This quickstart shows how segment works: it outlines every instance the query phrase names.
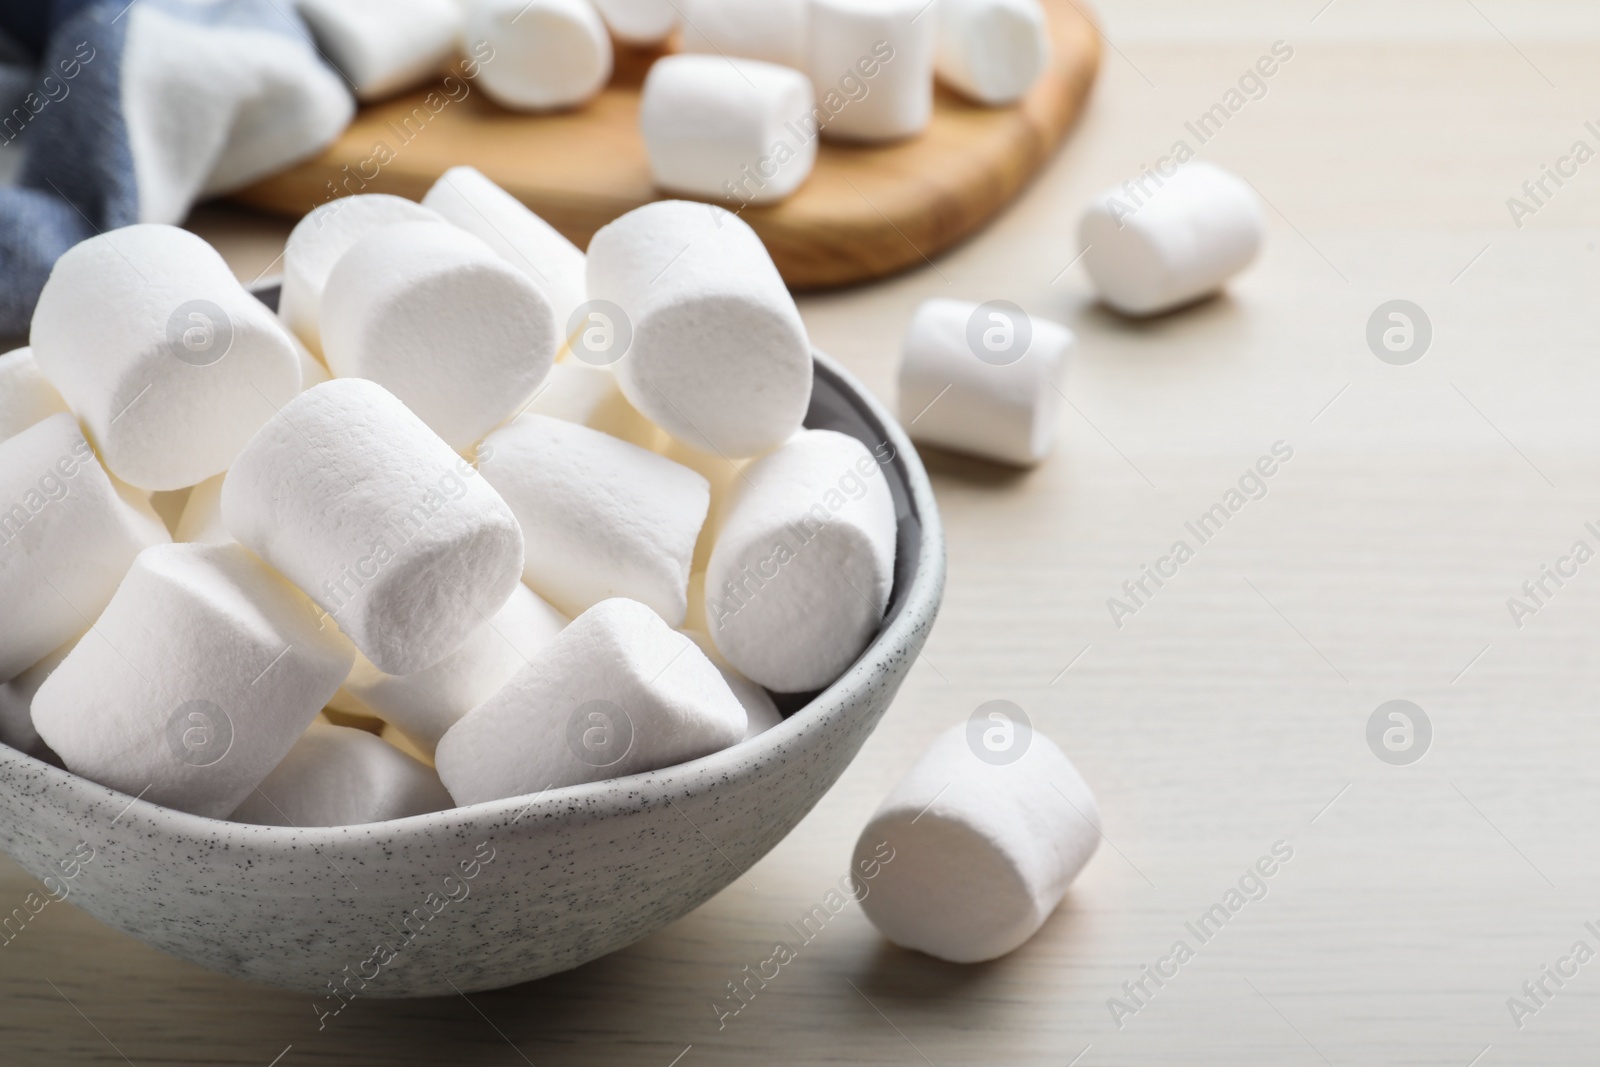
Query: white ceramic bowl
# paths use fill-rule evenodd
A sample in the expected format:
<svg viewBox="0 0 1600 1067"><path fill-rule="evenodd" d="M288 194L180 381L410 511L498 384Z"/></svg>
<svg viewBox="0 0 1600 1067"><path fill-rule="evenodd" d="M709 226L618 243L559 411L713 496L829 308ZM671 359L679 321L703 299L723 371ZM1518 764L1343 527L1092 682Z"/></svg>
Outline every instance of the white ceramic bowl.
<svg viewBox="0 0 1600 1067"><path fill-rule="evenodd" d="M107 924L178 957L239 978L322 995L330 1012L346 997L414 997L502 987L570 969L649 935L705 902L780 842L838 778L887 709L923 644L940 602L945 574L944 543L929 482L913 448L895 421L842 369L819 353L808 426L849 432L872 448L887 440L897 455L885 468L900 522L894 593L882 630L853 667L814 698L793 698L784 723L725 752L656 772L380 824L302 830L225 823L150 805L0 745L0 846L34 876L62 880L61 861L77 872L69 898ZM94 849L92 862L71 866L80 842ZM841 863L852 842L839 840Z"/></svg>

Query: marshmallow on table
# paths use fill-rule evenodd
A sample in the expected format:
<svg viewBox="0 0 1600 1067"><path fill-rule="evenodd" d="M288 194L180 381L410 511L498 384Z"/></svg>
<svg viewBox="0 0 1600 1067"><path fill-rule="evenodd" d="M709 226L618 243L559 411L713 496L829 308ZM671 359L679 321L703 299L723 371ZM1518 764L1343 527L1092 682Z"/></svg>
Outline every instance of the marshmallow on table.
<svg viewBox="0 0 1600 1067"><path fill-rule="evenodd" d="M794 302L759 237L747 224L722 208L684 201L659 201L630 212L598 231L589 248L587 266L589 296L619 305L631 329L631 346L614 366L620 386L634 406L671 435L698 449L733 458L753 456L783 443L799 428L809 406L812 382L810 343Z"/></svg>
<svg viewBox="0 0 1600 1067"><path fill-rule="evenodd" d="M519 584L504 606L469 636L461 648L431 668L405 676L386 675L359 655L343 690L410 739L421 750L431 754L446 731L473 708L489 698L527 664L532 656L566 627L568 619L525 586Z"/></svg>
<svg viewBox="0 0 1600 1067"><path fill-rule="evenodd" d="M38 755L44 751L44 746L32 721L31 711L33 699L38 690L71 651L79 639L75 638L8 682L0 685L0 743L32 755Z"/></svg>
<svg viewBox="0 0 1600 1067"><path fill-rule="evenodd" d="M657 60L644 81L640 106L640 122L655 184L671 191L711 198L736 199L745 203L772 203L788 197L809 177L816 159L817 139L803 128L810 120L814 100L810 80L797 70L762 61L709 55L672 55Z"/></svg>
<svg viewBox="0 0 1600 1067"><path fill-rule="evenodd" d="M679 13L673 0L594 0L594 5L599 10L611 32L618 40L631 45L651 45L665 40L678 27Z"/></svg>
<svg viewBox="0 0 1600 1067"><path fill-rule="evenodd" d="M455 0L297 0L298 8L333 66L343 73L360 101L376 101L414 86L435 73L456 50L462 15Z"/></svg>
<svg viewBox="0 0 1600 1067"><path fill-rule="evenodd" d="M694 642L718 670L729 688L746 712L747 724L743 740L748 740L781 723L782 715L769 694L759 686L742 675L723 658L709 635L702 631L687 629L681 631Z"/></svg>
<svg viewBox="0 0 1600 1067"><path fill-rule="evenodd" d="M498 256L485 241L446 223L418 222L386 226L363 237L341 259L328 278L322 309L322 338L328 365L337 376L371 379L388 389L458 452L466 450L521 407L548 374L561 340L556 312L549 298L527 277Z"/></svg>
<svg viewBox="0 0 1600 1067"><path fill-rule="evenodd" d="M828 114L821 133L830 140L868 142L899 140L920 133L932 119L933 73L939 17L936 5L928 0L810 0L807 71L817 87L821 105L819 111Z"/></svg>
<svg viewBox="0 0 1600 1067"><path fill-rule="evenodd" d="M524 415L487 437L478 452L478 470L515 513L525 541L523 580L562 611L574 617L607 598L628 597L657 611L672 626L682 625L686 609L686 590L692 554L709 506L709 486L700 475L653 453L578 424L536 415Z"/></svg>
<svg viewBox="0 0 1600 1067"><path fill-rule="evenodd" d="M914 440L1019 466L1033 466L1048 455L1056 440L1062 397L1059 387L1075 337L1069 329L1051 321L1017 314L1015 309L935 298L918 306L905 337L899 374L899 410L901 420Z"/></svg>
<svg viewBox="0 0 1600 1067"><path fill-rule="evenodd" d="M882 623L893 583L897 525L892 496L876 459L858 440L833 431L807 430L745 469L723 514L706 576L706 626L723 656L747 677L774 692L809 692L830 685L868 645Z"/></svg>
<svg viewBox="0 0 1600 1067"><path fill-rule="evenodd" d="M1009 721L1003 722L958 725L940 735L880 806L858 839L852 867L889 855L861 903L869 919L894 943L952 962L969 963L993 959L1018 948L1042 926L1100 843L1100 817L1092 792L1067 757L1049 738ZM1026 748L1012 763L991 762L989 739ZM987 732L1010 729L1007 736Z"/></svg>
<svg viewBox="0 0 1600 1067"><path fill-rule="evenodd" d="M464 38L474 44L485 42L494 49L493 60L482 65L478 77L487 95L505 107L536 111L572 108L594 97L609 82L614 62L612 42L605 25L590 0L467 0Z"/></svg>
<svg viewBox="0 0 1600 1067"><path fill-rule="evenodd" d="M1050 46L1047 17L1039 0L939 0L937 49L935 69L940 80L971 99L987 105L1011 104L1026 94L1049 62Z"/></svg>
<svg viewBox="0 0 1600 1067"><path fill-rule="evenodd" d="M577 357L571 357L555 364L545 382L526 409L529 414L541 415L581 424L643 448L654 449L667 436L634 408L622 393L615 375L608 366L594 366Z"/></svg>
<svg viewBox="0 0 1600 1067"><path fill-rule="evenodd" d="M806 33L808 0L683 0L679 0L684 20L683 51L742 57L803 69L806 61Z"/></svg>
<svg viewBox="0 0 1600 1067"><path fill-rule="evenodd" d="M438 214L411 200L384 194L364 194L335 199L312 210L291 230L283 255L284 274L278 311L281 321L315 354L322 354L320 323L321 305L328 278L340 258L361 238L382 227L406 222L443 221Z"/></svg>
<svg viewBox="0 0 1600 1067"><path fill-rule="evenodd" d="M52 415L69 411L67 405L55 388L38 368L30 348L23 347L0 356L0 442L11 437Z"/></svg>
<svg viewBox="0 0 1600 1067"><path fill-rule="evenodd" d="M1258 195L1247 182L1215 165L1197 160L1180 165L1172 176L1148 175L1150 181L1127 182L1093 198L1078 227L1086 268L1101 297L1114 309L1132 316L1152 315L1187 304L1216 291L1254 260L1264 239L1265 221Z"/></svg>
<svg viewBox="0 0 1600 1067"><path fill-rule="evenodd" d="M87 628L106 605L141 549L171 540L165 528L147 504L120 492L105 472L70 414L55 414L0 443L0 680L11 679Z"/></svg>
<svg viewBox="0 0 1600 1067"><path fill-rule="evenodd" d="M521 272L543 292L552 306L561 337L567 337L572 317L585 300L585 253L526 206L471 166L457 166L445 172L424 197L422 203L450 223L482 239L505 261ZM589 0L575 0L587 9Z"/></svg>
<svg viewBox="0 0 1600 1067"><path fill-rule="evenodd" d="M630 600L614 599L600 603L576 619L499 692L459 721L442 739L435 754L438 773L457 804L465 805L645 772L703 757L740 741L746 732L746 713L717 670L689 638L670 629L653 610Z"/></svg>
<svg viewBox="0 0 1600 1067"><path fill-rule="evenodd" d="M284 758L232 814L232 821L259 825L305 827L326 827L374 823L441 811L453 804L433 770L367 731L314 721Z"/></svg>
<svg viewBox="0 0 1600 1067"><path fill-rule="evenodd" d="M513 594L522 573L522 534L506 502L471 467L390 393L371 381L341 377L294 397L251 441L223 482L222 511L227 532L311 595L376 667L394 675L427 670L459 648Z"/></svg>
<svg viewBox="0 0 1600 1067"><path fill-rule="evenodd" d="M207 546L160 545L142 552L95 625L42 685L33 701L33 719L41 737L75 774L150 802L213 818L225 818L283 759L349 670L354 651L335 627L323 624L309 599L238 545Z"/></svg>
<svg viewBox="0 0 1600 1067"><path fill-rule="evenodd" d="M227 468L251 434L299 389L300 371L294 349L272 314L240 284L219 254L200 237L172 226L138 225L102 233L71 248L57 261L34 309L30 337L33 357L83 423L110 473L146 491L188 487Z"/></svg>
<svg viewBox="0 0 1600 1067"><path fill-rule="evenodd" d="M221 491L226 475L217 475L193 487L177 523L173 539L179 542L193 542L211 544L223 544L234 540L223 524L221 510Z"/></svg>

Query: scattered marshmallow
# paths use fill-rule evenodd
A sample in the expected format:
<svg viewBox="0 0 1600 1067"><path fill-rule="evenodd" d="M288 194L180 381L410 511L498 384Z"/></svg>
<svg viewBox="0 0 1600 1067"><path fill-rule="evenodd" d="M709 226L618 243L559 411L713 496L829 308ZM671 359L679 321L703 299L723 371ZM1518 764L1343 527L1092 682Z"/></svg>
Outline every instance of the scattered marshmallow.
<svg viewBox="0 0 1600 1067"><path fill-rule="evenodd" d="M807 70L818 88L828 87L822 99L829 116L821 131L830 141L879 142L903 139L921 133L932 119L933 73L939 19L936 3L924 0L810 0ZM866 86L859 94L843 95L853 87Z"/></svg>
<svg viewBox="0 0 1600 1067"><path fill-rule="evenodd" d="M401 731L422 751L431 754L446 731L474 707L491 697L567 625L568 619L524 585L518 585L504 606L471 634L461 648L427 670L404 676L386 675L360 655L342 689L364 707Z"/></svg>
<svg viewBox="0 0 1600 1067"><path fill-rule="evenodd" d="M868 862L887 844L890 856L860 902L869 919L894 943L952 962L969 963L995 959L1019 947L1042 926L1100 843L1100 818L1094 797L1075 767L1051 740L1008 720L959 725L940 735L878 809L858 839L853 866ZM1016 730L1004 741L1028 747L1013 763L992 763L976 754L980 748L989 754L988 731Z"/></svg>
<svg viewBox="0 0 1600 1067"><path fill-rule="evenodd" d="M404 675L428 669L459 648L484 619L498 611L514 591L522 571L522 533L503 499L390 392L364 379L339 378L294 397L250 442L223 483L222 508L227 531L312 596L379 670Z"/></svg>
<svg viewBox="0 0 1600 1067"><path fill-rule="evenodd" d="M8 682L0 685L0 742L18 750L36 756L42 754L45 749L31 718L32 702L38 690L76 645L78 639L74 638Z"/></svg>
<svg viewBox="0 0 1600 1067"><path fill-rule="evenodd" d="M478 77L487 95L504 106L538 112L579 106L594 97L610 81L614 60L612 43L602 19L589 0L467 0L465 37L470 43L487 42L494 50L494 61L483 64Z"/></svg>
<svg viewBox="0 0 1600 1067"><path fill-rule="evenodd" d="M1149 173L1150 182L1130 180L1093 198L1078 227L1086 269L1105 303L1125 314L1145 317L1182 306L1214 293L1256 258L1265 236L1265 219L1259 198L1248 182L1213 164L1197 161L1181 164L1169 178Z"/></svg>
<svg viewBox="0 0 1600 1067"><path fill-rule="evenodd" d="M0 443L0 680L10 680L94 623L142 549L171 540L163 524L146 503L118 491L70 414L55 414Z"/></svg>
<svg viewBox="0 0 1600 1067"><path fill-rule="evenodd" d="M457 452L465 451L520 408L532 396L549 371L560 343L554 308L542 291L477 237L448 224L423 222L391 225L365 236L345 254L329 277L323 304L323 343L329 365L338 377L361 377L385 386Z"/></svg>
<svg viewBox="0 0 1600 1067"><path fill-rule="evenodd" d="M805 68L808 0L764 0L760 4L746 0L679 0L684 15L683 51L741 57L775 63L798 69Z"/></svg>
<svg viewBox="0 0 1600 1067"><path fill-rule="evenodd" d="M706 756L738 742L746 734L746 713L714 666L688 638L671 630L654 611L634 601L615 599L600 603L575 620L504 688L457 723L440 742L435 756L439 775L457 804L465 805L650 771Z"/></svg>
<svg viewBox="0 0 1600 1067"><path fill-rule="evenodd" d="M33 720L41 737L75 774L154 803L213 818L226 818L287 754L349 670L354 651L335 627L321 624L310 600L239 546L160 545L142 552L96 624L41 686L33 701Z"/></svg>
<svg viewBox="0 0 1600 1067"><path fill-rule="evenodd" d="M68 407L55 388L38 368L30 348L23 347L0 356L0 441L10 438L53 414L68 412Z"/></svg>
<svg viewBox="0 0 1600 1067"><path fill-rule="evenodd" d="M679 25L679 12L673 0L593 0L611 32L618 40L631 45L653 45L664 41Z"/></svg>
<svg viewBox="0 0 1600 1067"><path fill-rule="evenodd" d="M709 487L703 477L658 455L583 426L539 415L523 415L488 437L479 451L479 473L510 504L525 537L523 580L567 615L577 616L607 598L628 597L654 609L674 628L684 622L690 561L709 506Z"/></svg>
<svg viewBox="0 0 1600 1067"><path fill-rule="evenodd" d="M328 279L339 259L364 236L382 227L408 222L443 221L437 213L411 200L384 194L364 194L335 199L312 210L290 232L283 255L284 274L278 312L281 320L315 355L323 352L320 325L321 304Z"/></svg>
<svg viewBox="0 0 1600 1067"><path fill-rule="evenodd" d="M881 626L892 588L897 526L891 493L873 454L856 439L831 431L809 429L745 469L725 512L706 575L706 609L708 629L724 657L746 676L774 692L808 692L832 684L866 647Z"/></svg>
<svg viewBox="0 0 1600 1067"><path fill-rule="evenodd" d="M379 100L415 86L437 72L457 47L462 15L455 0L296 0L300 13L312 30L327 59L345 76L358 98L365 102Z"/></svg>
<svg viewBox="0 0 1600 1067"><path fill-rule="evenodd" d="M781 444L799 429L810 402L812 367L809 340L793 300L759 237L746 223L719 207L682 201L658 201L630 212L599 230L589 248L587 272L590 298L612 301L628 316L632 345L614 366L620 386L634 406L673 436L701 450L735 458L753 456Z"/></svg>
<svg viewBox="0 0 1600 1067"><path fill-rule="evenodd" d="M814 99L810 80L797 70L762 61L710 55L675 55L656 60L644 82L640 107L640 122L655 184L668 190L701 197L736 199L744 203L772 203L790 196L810 176L817 154L817 138L799 133L810 120Z"/></svg>
<svg viewBox="0 0 1600 1067"><path fill-rule="evenodd" d="M109 472L144 490L178 490L225 470L253 432L299 389L300 373L293 347L270 312L240 284L219 254L200 237L170 225L136 225L104 233L79 243L60 257L42 291L31 324L33 357L86 427Z"/></svg>
<svg viewBox="0 0 1600 1067"><path fill-rule="evenodd" d="M644 448L656 449L666 435L634 408L622 393L615 375L609 367L591 365L578 358L568 358L556 364L527 409L527 413L546 416L580 424Z"/></svg>
<svg viewBox="0 0 1600 1067"><path fill-rule="evenodd" d="M367 731L315 721L288 753L283 760L232 814L232 821L266 826L323 827L367 824L437 812L453 806L435 771Z"/></svg>
<svg viewBox="0 0 1600 1067"><path fill-rule="evenodd" d="M729 688L746 712L747 725L743 740L748 740L781 723L782 715L769 693L741 674L721 656L709 635L702 631L687 630L681 631L694 642L718 670Z"/></svg>
<svg viewBox="0 0 1600 1067"><path fill-rule="evenodd" d="M225 475L217 475L193 487L187 499L174 531L174 540L187 543L224 544L233 540L222 521L221 496Z"/></svg>
<svg viewBox="0 0 1600 1067"><path fill-rule="evenodd" d="M445 172L424 197L422 203L449 222L485 241L501 258L528 277L551 303L562 338L567 336L572 317L585 300L585 255L570 240L475 168L460 165ZM589 0L575 0L587 9Z"/></svg>
<svg viewBox="0 0 1600 1067"><path fill-rule="evenodd" d="M1015 103L1031 89L1050 61L1049 22L1040 0L939 0L937 45L935 68L940 81L978 103L994 106Z"/></svg>
<svg viewBox="0 0 1600 1067"><path fill-rule="evenodd" d="M1062 399L1059 387L1075 337L1070 330L1052 321L1027 316L1018 309L933 298L916 310L904 341L899 376L899 418L915 440L1018 466L1032 466L1046 457L1055 445Z"/></svg>

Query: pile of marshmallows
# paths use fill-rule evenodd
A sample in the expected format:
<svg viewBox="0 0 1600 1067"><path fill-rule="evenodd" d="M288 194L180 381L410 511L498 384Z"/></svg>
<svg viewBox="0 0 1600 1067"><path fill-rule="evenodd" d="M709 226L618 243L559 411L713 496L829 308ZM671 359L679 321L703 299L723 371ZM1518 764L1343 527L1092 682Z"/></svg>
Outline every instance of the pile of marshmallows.
<svg viewBox="0 0 1600 1067"><path fill-rule="evenodd" d="M613 37L630 45L659 46L680 30L683 52L654 63L643 87L640 121L655 182L671 192L760 203L779 201L803 184L816 159L817 136L854 143L892 142L919 134L931 119L935 78L977 103L995 107L1019 100L1042 74L1050 57L1047 18L1037 0L383 0L299 0L299 7L327 54L365 100L378 99L426 80L461 46L487 95L507 107L540 112L581 106L608 84L613 68Z"/></svg>
<svg viewBox="0 0 1600 1067"><path fill-rule="evenodd" d="M57 262L32 319L31 346L0 358L0 700L0 741L57 755L71 772L154 803L210 817L295 827L373 822L658 769L718 752L781 721L770 692L807 693L828 686L858 657L880 627L892 586L898 521L879 455L845 434L801 428L812 390L812 354L798 311L758 237L737 217L709 205L664 200L627 214L597 233L586 255L479 173L464 167L445 173L423 202L364 195L328 203L295 227L286 251L280 317L244 290L212 247L183 229L145 224L107 232L73 248ZM609 366L567 324L591 322L582 304L612 308L608 326L632 335ZM382 735L318 719L327 707L383 720ZM188 490L170 536L150 501Z"/></svg>

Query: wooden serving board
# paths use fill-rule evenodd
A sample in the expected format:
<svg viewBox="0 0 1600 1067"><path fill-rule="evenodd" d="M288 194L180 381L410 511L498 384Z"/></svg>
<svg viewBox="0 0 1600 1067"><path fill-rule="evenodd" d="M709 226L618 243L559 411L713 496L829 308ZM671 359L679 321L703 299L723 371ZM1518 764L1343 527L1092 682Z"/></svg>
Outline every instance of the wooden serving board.
<svg viewBox="0 0 1600 1067"><path fill-rule="evenodd" d="M1054 44L1051 67L1021 104L1010 108L981 108L939 88L932 124L921 136L893 145L861 147L822 143L814 173L796 194L778 205L746 208L741 215L759 232L788 284L795 289L827 288L878 278L919 264L975 231L1016 195L1065 136L1085 102L1100 63L1099 31L1073 0L1045 0ZM409 142L400 127L435 87L362 109L349 129L322 156L235 194L244 203L297 217L346 192L384 192L418 200L448 167L469 163L506 188L581 247L608 221L663 194L652 185L638 122L640 85L657 52L618 50L616 73L606 91L580 110L554 115L529 115L500 108L475 87L431 114L425 126L413 120Z"/></svg>

